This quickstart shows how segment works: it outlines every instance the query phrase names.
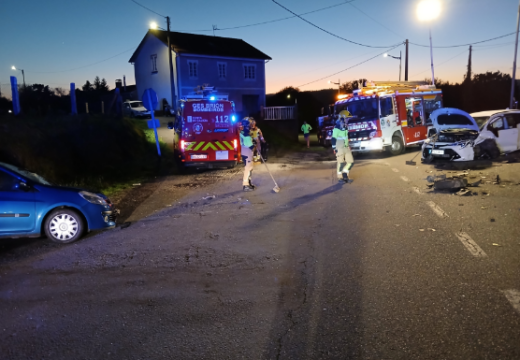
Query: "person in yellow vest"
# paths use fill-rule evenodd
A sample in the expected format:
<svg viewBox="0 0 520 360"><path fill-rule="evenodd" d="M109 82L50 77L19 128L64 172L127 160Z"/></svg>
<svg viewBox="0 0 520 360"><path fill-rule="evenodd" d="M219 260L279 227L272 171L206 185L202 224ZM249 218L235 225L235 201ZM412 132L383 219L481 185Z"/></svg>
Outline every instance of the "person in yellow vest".
<svg viewBox="0 0 520 360"><path fill-rule="evenodd" d="M312 128L306 121L304 121L300 131L303 131L305 140L306 140L307 144L307 148L311 147L310 146L310 130L312 130Z"/></svg>
<svg viewBox="0 0 520 360"><path fill-rule="evenodd" d="M349 172L354 163L354 160L349 146L348 133L345 116L341 116L337 122L332 134L331 143L335 154L337 159L337 172L338 180L347 183L349 182Z"/></svg>
<svg viewBox="0 0 520 360"><path fill-rule="evenodd" d="M251 179L253 168L253 152L254 146L253 141L251 135L251 122L250 118L246 117L241 121L240 132L241 156L243 162L245 166L243 178L243 191L247 191L246 192L255 190L255 186L252 184Z"/></svg>

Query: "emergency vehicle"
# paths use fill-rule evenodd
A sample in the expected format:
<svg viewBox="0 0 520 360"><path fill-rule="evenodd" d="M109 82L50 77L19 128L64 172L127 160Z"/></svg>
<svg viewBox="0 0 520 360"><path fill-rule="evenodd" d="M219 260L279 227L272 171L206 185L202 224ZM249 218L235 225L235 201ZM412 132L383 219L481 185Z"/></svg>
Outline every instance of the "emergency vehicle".
<svg viewBox="0 0 520 360"><path fill-rule="evenodd" d="M331 145L332 132L335 126L334 108L334 104L327 106L327 115L324 115L325 108L322 108L322 115L316 119L317 124L317 133L318 141L320 145L326 147Z"/></svg>
<svg viewBox="0 0 520 360"><path fill-rule="evenodd" d="M168 127L175 130L173 144L175 156L181 166L201 168L211 168L234 167L239 160L240 149L238 119L233 102L227 100L227 96L214 94L211 90L189 96L181 100L179 105L180 113L175 122L168 123Z"/></svg>
<svg viewBox="0 0 520 360"><path fill-rule="evenodd" d="M427 138L428 120L431 113L435 110L442 107L442 91L422 82L370 82L367 86L346 95L340 95L341 99L335 103L334 112L336 117L343 115L347 116L350 148L354 152L365 152L386 150L394 156L404 152L406 146L423 143Z"/></svg>

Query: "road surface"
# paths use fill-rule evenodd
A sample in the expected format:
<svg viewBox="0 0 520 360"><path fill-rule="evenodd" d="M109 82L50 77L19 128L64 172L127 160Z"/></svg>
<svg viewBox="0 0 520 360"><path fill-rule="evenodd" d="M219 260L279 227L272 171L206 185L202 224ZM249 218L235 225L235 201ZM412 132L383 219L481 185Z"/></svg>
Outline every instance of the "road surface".
<svg viewBox="0 0 520 360"><path fill-rule="evenodd" d="M255 167L254 182L259 188L253 193L241 192L241 169L196 173L157 180L151 192L127 218L131 226L101 233L64 247L41 240L15 246L11 240L0 252L1 355L6 359L398 359L520 359L520 165L497 163L491 168L470 172L469 176L482 179L483 183L468 197L430 191L424 177L434 174L455 175L428 165L405 166L414 153L393 157L378 155L356 157L351 184L337 183L333 162L317 161L305 151L270 164L282 192L273 193L274 184L261 164ZM498 173L502 183L492 184Z"/></svg>

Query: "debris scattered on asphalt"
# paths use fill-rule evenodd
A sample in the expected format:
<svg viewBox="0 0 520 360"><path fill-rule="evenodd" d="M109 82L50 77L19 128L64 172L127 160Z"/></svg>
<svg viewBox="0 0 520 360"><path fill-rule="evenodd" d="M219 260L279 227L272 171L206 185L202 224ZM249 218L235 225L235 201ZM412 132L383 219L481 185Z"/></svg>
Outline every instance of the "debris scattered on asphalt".
<svg viewBox="0 0 520 360"><path fill-rule="evenodd" d="M472 195L472 192L470 190L466 189L463 189L459 190L456 194L456 195L463 196L468 196Z"/></svg>
<svg viewBox="0 0 520 360"><path fill-rule="evenodd" d="M497 174L496 179L497 184L500 184L500 180L501 182L499 175L498 176Z"/></svg>
<svg viewBox="0 0 520 360"><path fill-rule="evenodd" d="M464 204L459 204L459 206L464 206Z"/></svg>
<svg viewBox="0 0 520 360"><path fill-rule="evenodd" d="M495 222L496 221L493 217L492 219L491 217L490 222Z"/></svg>
<svg viewBox="0 0 520 360"><path fill-rule="evenodd" d="M419 229L419 231L424 232L426 230L424 229Z"/></svg>
<svg viewBox="0 0 520 360"><path fill-rule="evenodd" d="M412 216L412 217L421 216L420 214L415 214L413 215Z"/></svg>
<svg viewBox="0 0 520 360"><path fill-rule="evenodd" d="M141 186L141 183L134 183L136 184L132 184L132 186Z"/></svg>
<svg viewBox="0 0 520 360"><path fill-rule="evenodd" d="M478 187L481 183L482 180L481 179L477 181L472 183L468 183L468 185L466 186L471 187Z"/></svg>
<svg viewBox="0 0 520 360"><path fill-rule="evenodd" d="M212 196L206 196L201 199L203 200L211 200L216 198L216 196L214 195L210 195Z"/></svg>
<svg viewBox="0 0 520 360"><path fill-rule="evenodd" d="M494 243L491 245L500 247L502 246L496 243Z"/></svg>
<svg viewBox="0 0 520 360"><path fill-rule="evenodd" d="M483 210L487 209L487 207L481 207L482 211Z"/></svg>
<svg viewBox="0 0 520 360"><path fill-rule="evenodd" d="M428 230L430 230L434 232L436 231L436 230L432 228L428 228Z"/></svg>
<svg viewBox="0 0 520 360"><path fill-rule="evenodd" d="M464 178L460 178L452 177L452 178L445 179L447 178L436 180L434 182L434 188L437 190L456 190L467 187L467 180Z"/></svg>

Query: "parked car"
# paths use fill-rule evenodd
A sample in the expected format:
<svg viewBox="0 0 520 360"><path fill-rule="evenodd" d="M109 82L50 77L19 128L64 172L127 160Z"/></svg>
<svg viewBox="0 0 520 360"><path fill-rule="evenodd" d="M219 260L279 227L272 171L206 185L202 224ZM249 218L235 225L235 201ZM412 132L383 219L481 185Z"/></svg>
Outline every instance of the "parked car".
<svg viewBox="0 0 520 360"><path fill-rule="evenodd" d="M115 228L116 216L118 212L108 198L102 194L98 194L81 189L52 185L39 175L12 165L0 162L0 238L39 237L44 233L51 240L58 243L69 243L78 239L85 233L92 230Z"/></svg>
<svg viewBox="0 0 520 360"><path fill-rule="evenodd" d="M146 109L143 104L142 101L125 101L123 104L123 115L132 117L151 118L151 112Z"/></svg>
<svg viewBox="0 0 520 360"><path fill-rule="evenodd" d="M422 144L422 161L426 160L443 159L455 161L465 161L474 160L474 152L473 145L479 134L479 127L473 118L467 113L459 109L451 108L442 108L433 111L427 121L427 131L428 139Z"/></svg>
<svg viewBox="0 0 520 360"><path fill-rule="evenodd" d="M474 144L479 146L476 150L476 154L486 154L492 158L504 153L509 153L515 151L520 150L520 110L504 110L491 115L481 128L480 133Z"/></svg>

